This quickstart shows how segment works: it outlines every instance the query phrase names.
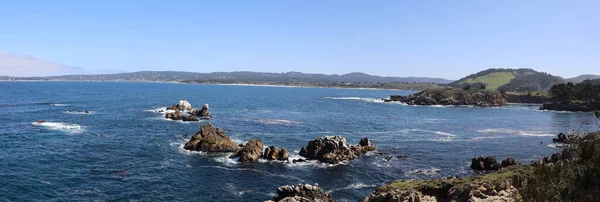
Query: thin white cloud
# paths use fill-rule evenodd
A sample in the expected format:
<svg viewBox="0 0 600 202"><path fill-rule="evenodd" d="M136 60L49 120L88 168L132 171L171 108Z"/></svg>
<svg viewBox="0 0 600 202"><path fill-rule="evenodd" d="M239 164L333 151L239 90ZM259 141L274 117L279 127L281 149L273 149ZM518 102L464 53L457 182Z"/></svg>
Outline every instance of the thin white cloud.
<svg viewBox="0 0 600 202"><path fill-rule="evenodd" d="M71 67L42 59L33 57L16 55L7 53L0 51L0 76L26 77L37 76L51 76L72 74L76 74L84 72L82 68Z"/></svg>

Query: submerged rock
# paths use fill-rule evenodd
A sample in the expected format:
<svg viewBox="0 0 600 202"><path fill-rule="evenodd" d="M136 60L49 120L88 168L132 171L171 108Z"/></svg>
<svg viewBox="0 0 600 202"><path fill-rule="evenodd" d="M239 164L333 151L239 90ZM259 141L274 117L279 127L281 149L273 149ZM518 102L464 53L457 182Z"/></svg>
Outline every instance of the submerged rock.
<svg viewBox="0 0 600 202"><path fill-rule="evenodd" d="M184 149L192 151L213 152L235 152L241 149L239 145L234 142L227 135L224 130L216 127L210 123L206 123L201 127L201 131L191 137L190 141L185 144Z"/></svg>
<svg viewBox="0 0 600 202"><path fill-rule="evenodd" d="M330 194L326 192L322 189L316 185L304 184L297 184L299 185L286 186L282 186L277 189L277 196L272 199L276 202L282 201L289 202L334 202L334 201Z"/></svg>
<svg viewBox="0 0 600 202"><path fill-rule="evenodd" d="M264 145L264 143L260 140L256 138L253 138L245 144L245 146L240 150L233 154L230 158L234 158L239 157L239 161L244 162L251 162L258 161L258 159L262 156L262 152Z"/></svg>
<svg viewBox="0 0 600 202"><path fill-rule="evenodd" d="M199 109L194 110L188 114L195 116L199 116L202 119L208 119L212 118L212 114L207 110L209 110L209 106L210 105L206 104L201 108L203 109L197 110Z"/></svg>
<svg viewBox="0 0 600 202"><path fill-rule="evenodd" d="M188 102L185 100L180 100L178 104L174 104L173 106L169 107L167 107L167 110L174 110L183 111L192 110L192 105Z"/></svg>

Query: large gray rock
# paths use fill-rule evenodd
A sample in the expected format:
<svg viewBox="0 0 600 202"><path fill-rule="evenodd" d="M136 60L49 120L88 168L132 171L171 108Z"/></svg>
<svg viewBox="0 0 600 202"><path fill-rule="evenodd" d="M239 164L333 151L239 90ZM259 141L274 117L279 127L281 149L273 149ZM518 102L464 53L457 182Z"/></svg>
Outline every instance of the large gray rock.
<svg viewBox="0 0 600 202"><path fill-rule="evenodd" d="M258 161L258 159L262 156L262 152L264 145L264 143L260 140L256 138L253 138L245 144L245 146L240 150L232 155L230 158L234 158L239 157L239 161L244 162L251 162Z"/></svg>
<svg viewBox="0 0 600 202"><path fill-rule="evenodd" d="M165 118L173 120L190 121L199 121L198 119L192 116L186 116L181 113L178 111L171 113L167 113L165 116Z"/></svg>
<svg viewBox="0 0 600 202"><path fill-rule="evenodd" d="M270 146L266 148L263 154L262 158L269 160L275 160L286 161L289 159L289 155L286 149L284 148L279 148L274 146Z"/></svg>
<svg viewBox="0 0 600 202"><path fill-rule="evenodd" d="M234 152L240 150L239 145L232 141L232 139L228 137L224 130L216 127L210 123L206 123L201 127L201 131L191 137L191 140L185 144L184 149L193 151L212 152Z"/></svg>
<svg viewBox="0 0 600 202"><path fill-rule="evenodd" d="M334 201L330 194L329 194L316 185L304 184L297 184L299 185L286 186L282 186L277 189L277 196L272 200L278 202L334 202Z"/></svg>

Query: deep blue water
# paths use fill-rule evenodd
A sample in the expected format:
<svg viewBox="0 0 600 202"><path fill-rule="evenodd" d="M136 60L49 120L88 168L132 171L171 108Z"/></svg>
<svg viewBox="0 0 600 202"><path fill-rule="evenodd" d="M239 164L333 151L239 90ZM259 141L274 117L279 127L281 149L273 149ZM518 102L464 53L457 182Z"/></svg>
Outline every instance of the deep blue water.
<svg viewBox="0 0 600 202"><path fill-rule="evenodd" d="M413 92L405 91L206 85L189 85L157 83L37 82L0 82L0 199L14 201L42 200L47 201L82 200L205 201L263 201L273 197L278 186L302 183L317 183L340 201L359 201L372 192L374 187L399 179L434 178L452 175L471 175L468 166L472 157L480 155L495 155L500 159L512 156L526 163L559 150L548 146L556 133L577 130L593 130L592 115L585 113L565 113L538 111L537 106L517 105L501 108L445 107L407 106L395 103L382 103L375 100L394 94L408 94ZM210 122L225 130L229 136L241 144L255 136L270 145L288 148L295 158L299 149L311 139L327 135L343 135L352 144L357 144L360 138L369 137L383 155L373 154L362 157L346 165L328 166L314 162L292 165L275 162L237 163L228 159L228 154L214 155L185 152L180 148L189 138L182 134L194 134L204 122L188 123L165 120L155 109L172 105L182 99L187 100L197 108L208 102L214 117ZM440 169L440 174L414 174L415 170ZM386 156L396 156L404 154L409 158L385 160ZM31 123L43 119L49 123L35 126ZM89 110L90 114L76 113Z"/></svg>

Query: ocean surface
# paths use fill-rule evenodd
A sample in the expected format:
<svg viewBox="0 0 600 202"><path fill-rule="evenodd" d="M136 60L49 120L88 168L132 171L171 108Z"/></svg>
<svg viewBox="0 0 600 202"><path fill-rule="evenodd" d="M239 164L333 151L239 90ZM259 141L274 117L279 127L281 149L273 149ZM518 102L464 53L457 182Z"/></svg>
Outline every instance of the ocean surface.
<svg viewBox="0 0 600 202"><path fill-rule="evenodd" d="M372 192L376 186L402 179L429 179L454 175L463 176L473 174L469 167L471 157L482 155L496 155L498 159L513 157L526 163L558 151L551 142L558 132L589 131L598 129L591 114L543 111L539 111L535 105L513 105L502 108L448 107L436 106L408 106L398 103L384 103L379 100L393 94L409 94L415 92L407 91L208 85L192 85L160 83L67 82L0 82L0 200L21 201L259 201L271 199L279 186L303 183L317 184L339 201L360 201ZM298 158L298 151L310 140L321 136L342 135L352 144L357 144L360 138L367 137L378 147L378 151L346 164L332 165L310 162L296 164L277 162L238 163L228 158L229 154L210 154L183 151L182 146L205 122L186 122L165 120L159 110L183 100L189 101L197 109L207 102L214 117L210 122L223 129L238 143L244 143L254 137L261 139L265 144L288 148L292 158ZM35 124L35 120L47 120L42 124ZM407 155L405 159L395 158L400 155Z"/></svg>

